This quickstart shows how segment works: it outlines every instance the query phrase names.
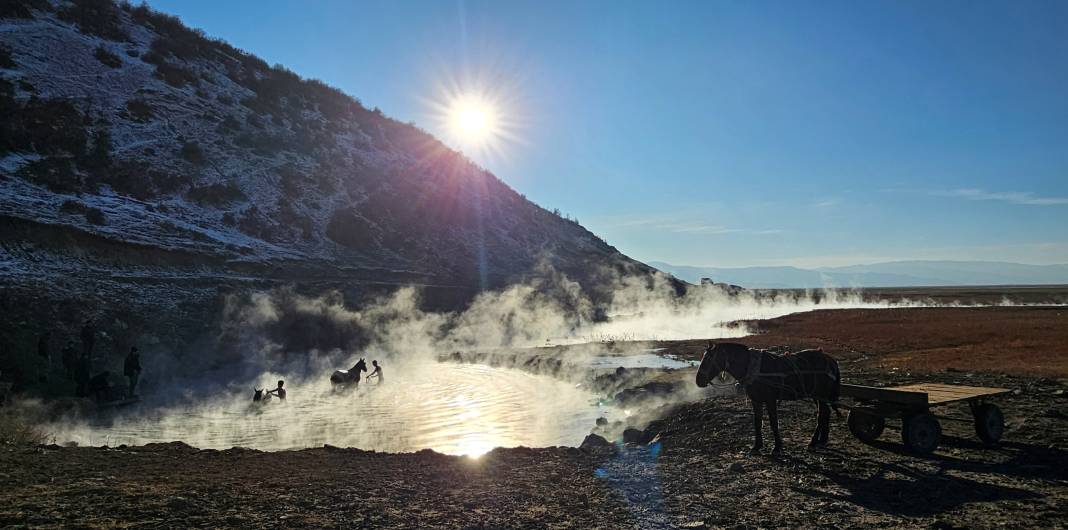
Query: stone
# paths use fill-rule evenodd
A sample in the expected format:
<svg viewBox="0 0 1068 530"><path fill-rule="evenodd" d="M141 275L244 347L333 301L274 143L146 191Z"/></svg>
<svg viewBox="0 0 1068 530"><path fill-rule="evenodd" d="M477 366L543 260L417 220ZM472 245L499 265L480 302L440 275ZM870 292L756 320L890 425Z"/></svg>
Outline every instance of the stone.
<svg viewBox="0 0 1068 530"><path fill-rule="evenodd" d="M587 453L604 452L615 452L616 446L604 438L596 434L588 434L578 448Z"/></svg>

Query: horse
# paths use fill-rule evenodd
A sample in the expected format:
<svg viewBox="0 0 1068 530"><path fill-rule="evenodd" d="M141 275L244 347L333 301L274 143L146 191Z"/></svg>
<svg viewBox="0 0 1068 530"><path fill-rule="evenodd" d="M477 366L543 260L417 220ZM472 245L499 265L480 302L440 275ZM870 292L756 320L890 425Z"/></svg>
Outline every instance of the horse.
<svg viewBox="0 0 1068 530"><path fill-rule="evenodd" d="M361 372L367 371L365 360L362 357L350 370L335 370L331 376L330 380L333 389L336 390L340 387L345 388L352 385L358 388L359 382L361 378Z"/></svg>
<svg viewBox="0 0 1068 530"><path fill-rule="evenodd" d="M828 443L829 435L830 409L837 402L840 392L841 378L837 361L819 349L804 350L792 354L778 355L762 350L751 349L741 343L709 343L696 376L696 382L699 387L706 387L713 377L728 373L743 386L753 408L755 440L750 453L757 454L763 448L762 427L763 410L766 406L774 440L773 456L782 455L782 442L779 431L777 405L780 400L814 399L817 410L817 426L809 444L810 448L823 447Z"/></svg>

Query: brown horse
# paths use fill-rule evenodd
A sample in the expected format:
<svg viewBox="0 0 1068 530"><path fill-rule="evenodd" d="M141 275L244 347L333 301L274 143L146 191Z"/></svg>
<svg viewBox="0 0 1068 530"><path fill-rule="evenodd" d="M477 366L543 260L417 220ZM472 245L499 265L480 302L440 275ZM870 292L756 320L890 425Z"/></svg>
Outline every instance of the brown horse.
<svg viewBox="0 0 1068 530"><path fill-rule="evenodd" d="M819 447L827 444L829 437L830 408L838 400L841 380L837 361L820 350L805 350L792 354L778 355L762 350L751 349L744 345L735 343L710 343L704 354L695 380L699 387L707 386L712 378L727 372L743 386L753 406L755 439L751 452L758 453L763 446L762 431L762 414L766 406L774 438L773 456L782 453L782 444L778 423L777 405L780 400L814 399L817 406L817 426L810 443L809 447Z"/></svg>

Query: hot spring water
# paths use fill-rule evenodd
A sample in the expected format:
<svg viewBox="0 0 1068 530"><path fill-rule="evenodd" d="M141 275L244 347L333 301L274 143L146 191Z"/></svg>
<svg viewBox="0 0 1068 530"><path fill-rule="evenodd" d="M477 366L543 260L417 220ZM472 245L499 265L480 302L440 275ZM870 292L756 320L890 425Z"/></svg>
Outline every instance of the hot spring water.
<svg viewBox="0 0 1068 530"><path fill-rule="evenodd" d="M386 382L380 386L364 379L358 390L333 394L326 375L302 381L286 379L290 398L284 404L275 399L260 408L251 403L252 390L201 403L153 409L124 411L114 416L72 426L56 424L49 429L60 443L67 441L96 445L144 444L179 440L197 447L222 449L237 446L266 450L276 450L331 445L392 452L414 451L427 448L449 454L481 455L494 447L576 445L589 433L598 416L612 417L613 412L597 405L597 397L571 383L516 370L469 364L430 363L406 366L386 366ZM265 376L258 386L275 386Z"/></svg>

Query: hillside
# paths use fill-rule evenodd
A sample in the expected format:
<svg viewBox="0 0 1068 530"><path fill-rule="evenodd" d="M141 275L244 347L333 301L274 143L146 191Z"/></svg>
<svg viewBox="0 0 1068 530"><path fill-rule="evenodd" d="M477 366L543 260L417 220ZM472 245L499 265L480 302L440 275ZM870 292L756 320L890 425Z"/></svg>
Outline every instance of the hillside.
<svg viewBox="0 0 1068 530"><path fill-rule="evenodd" d="M133 336L136 328L185 325L195 332L217 312L220 299L237 291L294 283L307 291L341 290L352 303L402 285L422 285L427 307L449 310L464 305L479 291L563 272L596 301L610 297L611 279L621 274L652 274L654 270L628 258L578 224L532 203L498 179L412 124L401 123L316 80L308 80L181 24L177 19L146 8L95 0L29 0L0 3L0 273L5 343L26 344L43 322L57 321L69 331L84 317L100 318L124 311L122 333Z"/></svg>
<svg viewBox="0 0 1068 530"><path fill-rule="evenodd" d="M685 281L696 283L706 277L718 282L734 283L750 288L892 287L1006 285L1041 285L1068 284L1068 265L1032 265L1002 262L960 261L897 261L862 265L808 269L792 267L749 267L727 268L684 266L660 262L650 262L650 264Z"/></svg>

